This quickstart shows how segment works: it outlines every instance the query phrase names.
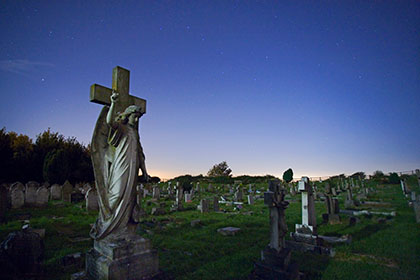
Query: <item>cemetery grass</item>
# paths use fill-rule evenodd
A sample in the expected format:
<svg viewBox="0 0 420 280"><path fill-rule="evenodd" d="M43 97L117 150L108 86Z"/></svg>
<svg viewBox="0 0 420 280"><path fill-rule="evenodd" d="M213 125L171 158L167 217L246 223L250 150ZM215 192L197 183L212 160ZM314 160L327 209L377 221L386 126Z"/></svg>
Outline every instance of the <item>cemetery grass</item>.
<svg viewBox="0 0 420 280"><path fill-rule="evenodd" d="M164 200L168 214L159 216L147 216L139 227L139 234L151 239L154 247L158 250L160 266L163 277L169 279L249 279L252 274L254 263L260 260L260 252L268 243L269 232L268 221L268 210L261 200L257 200L255 205L244 205L243 209L234 211L232 206L220 205L227 213L201 213L195 209L198 202L184 204L185 211L168 213L172 201ZM352 236L351 244L335 245L336 254L334 258L310 254L293 252L292 259L299 264L299 270L307 275L307 279L417 279L420 274L420 225L416 224L413 209L408 207L407 199L402 195L399 185L376 186L377 192L369 196L369 200L388 203L392 205L375 207L370 206L372 211L397 211L397 217L388 218L381 216L362 216L356 226L348 226L348 216L342 215L342 223L335 225L322 224L322 213L326 212L324 202L316 202L318 232L322 235L338 236L348 234ZM59 206L50 202L47 208L41 209L27 208L9 211L7 217L8 223L0 225L0 236L3 240L9 232L20 229L24 220L30 219L32 228L46 228L44 267L47 279L69 279L71 274L84 269L80 267L72 267L64 269L60 262L63 256L77 252L87 252L93 245L92 241L87 239L91 224L95 221L97 213L86 213L82 203L74 205L65 203ZM297 194L292 200L285 214L289 230L294 232L295 224L301 222L301 205ZM217 233L217 229L229 226L238 227L242 230L235 236L223 236ZM190 221L200 219L201 225L192 227ZM156 205L144 203L147 213ZM344 205L344 194L340 194L340 207ZM201 196L205 197L214 195L208 193ZM365 205L358 209L368 209Z"/></svg>

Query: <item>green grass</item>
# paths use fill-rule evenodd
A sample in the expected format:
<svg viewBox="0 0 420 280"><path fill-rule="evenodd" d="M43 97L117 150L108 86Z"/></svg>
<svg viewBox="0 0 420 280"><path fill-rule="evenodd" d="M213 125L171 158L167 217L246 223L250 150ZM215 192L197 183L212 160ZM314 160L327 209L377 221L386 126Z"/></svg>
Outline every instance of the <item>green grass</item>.
<svg viewBox="0 0 420 280"><path fill-rule="evenodd" d="M150 239L159 253L160 268L166 275L176 279L247 279L253 270L253 263L259 260L261 251L268 243L269 232L268 217L268 209L259 199L254 206L245 205L241 211L234 211L233 206L219 205L230 213L210 213L202 214L195 210L199 197L191 204L184 204L186 211L169 213L172 201L166 200L161 201L169 214L160 216L148 216L139 227L139 233ZM369 196L369 200L380 201L392 204L388 207L382 206L378 207L363 205L363 209L370 207L372 211L397 211L397 216L380 221L381 216L362 216L356 226L348 226L349 217L342 215L342 223L335 225L322 224L322 215L325 211L324 203L316 203L318 234L338 236L348 234L352 236L352 243L335 246L336 256L332 258L316 255L293 252L292 258L299 264L300 271L305 273L309 279L417 279L420 274L420 225L415 223L414 210L408 207L407 199L403 196L399 185L376 186L377 191ZM65 204L61 207L51 203L44 209L29 209L11 210L7 215L8 223L0 225L0 236L3 240L8 233L22 227L22 221L16 220L30 215L32 228L46 228L45 247L46 251L45 268L48 279L69 279L69 274L82 270L75 267L64 271L59 264L60 258L67 254L77 252L85 252L92 247L92 241L74 242L75 237L88 237L89 230L96 217L96 213L88 213L78 205ZM289 231L294 231L295 224L301 222L301 205L298 194L285 212ZM235 236L223 236L217 233L217 229L226 226L240 227L242 232ZM197 219L201 220L202 226L191 227L190 222ZM149 214L155 204L144 206ZM344 192L340 196L340 206L343 207ZM210 197L214 194L203 194Z"/></svg>

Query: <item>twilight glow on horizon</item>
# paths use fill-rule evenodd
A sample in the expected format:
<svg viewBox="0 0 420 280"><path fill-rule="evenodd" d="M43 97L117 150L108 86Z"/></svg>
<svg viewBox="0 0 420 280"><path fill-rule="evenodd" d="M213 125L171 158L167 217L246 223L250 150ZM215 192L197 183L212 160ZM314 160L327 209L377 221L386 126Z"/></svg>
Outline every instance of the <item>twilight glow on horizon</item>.
<svg viewBox="0 0 420 280"><path fill-rule="evenodd" d="M215 164L226 161L235 175L280 175L290 167L297 177L303 176L318 177L363 171L370 175L376 170L401 172L420 168L420 1L344 1L328 2L306 1L121 1L3 1L0 7L0 93L0 126L32 138L48 128L86 144L90 142L101 105L89 102L89 87L95 83L111 88L113 68L117 65L130 70L130 94L147 99L147 112L140 120L140 135L149 174L166 179L185 174L204 175Z"/></svg>

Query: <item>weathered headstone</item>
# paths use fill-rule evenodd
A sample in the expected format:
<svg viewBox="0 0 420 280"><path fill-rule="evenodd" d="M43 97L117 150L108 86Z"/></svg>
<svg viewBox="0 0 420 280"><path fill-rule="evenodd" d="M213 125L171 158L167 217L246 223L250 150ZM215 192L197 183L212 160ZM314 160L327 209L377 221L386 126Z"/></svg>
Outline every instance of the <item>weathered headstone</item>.
<svg viewBox="0 0 420 280"><path fill-rule="evenodd" d="M192 201L191 196L191 194L190 193L186 193L184 194L185 198L185 202L188 203L190 203Z"/></svg>
<svg viewBox="0 0 420 280"><path fill-rule="evenodd" d="M154 186L153 189L152 197L155 199L160 199L160 190L158 186Z"/></svg>
<svg viewBox="0 0 420 280"><path fill-rule="evenodd" d="M347 193L345 201L345 207L348 208L354 208L356 206L355 202L353 198L352 189L352 187L348 186L347 191ZM353 180L351 181L353 182ZM351 184L353 185L353 183Z"/></svg>
<svg viewBox="0 0 420 280"><path fill-rule="evenodd" d="M86 205L86 210L89 211L97 211L99 210L98 197L96 189L90 188L86 193L85 197Z"/></svg>
<svg viewBox="0 0 420 280"><path fill-rule="evenodd" d="M235 193L234 197L234 201L239 202L243 200L243 192L241 187L239 186L238 186Z"/></svg>
<svg viewBox="0 0 420 280"><path fill-rule="evenodd" d="M201 213L208 213L209 211L209 201L206 199L201 199L200 204L200 209Z"/></svg>
<svg viewBox="0 0 420 280"><path fill-rule="evenodd" d="M5 260L0 263L1 279L43 279L42 274L42 269L41 267L44 254L44 246L41 238L38 234L26 229L24 230L10 233L0 246L0 259ZM17 191L21 192L23 191L18 189Z"/></svg>
<svg viewBox="0 0 420 280"><path fill-rule="evenodd" d="M36 193L36 206L39 207L44 207L48 205L49 198L49 194L50 194L47 188L43 186L39 188Z"/></svg>
<svg viewBox="0 0 420 280"><path fill-rule="evenodd" d="M26 184L25 193L25 205L29 206L33 206L36 204L37 198L37 194L36 194L40 184L34 181L30 181Z"/></svg>
<svg viewBox="0 0 420 280"><path fill-rule="evenodd" d="M315 204L311 185L308 177L302 177L298 184L298 189L302 195L302 224L296 224L296 232L304 233L309 234L317 234L317 229L315 209Z"/></svg>
<svg viewBox="0 0 420 280"><path fill-rule="evenodd" d="M249 205L253 205L254 203L254 199L253 195L248 195L247 197L248 203Z"/></svg>
<svg viewBox="0 0 420 280"><path fill-rule="evenodd" d="M62 187L62 200L66 202L71 202L71 195L73 191L73 187L69 181L65 181L65 182Z"/></svg>
<svg viewBox="0 0 420 280"><path fill-rule="evenodd" d="M326 182L326 190L325 194L326 200L325 199L327 209L327 213L322 215L324 220L330 224L335 224L340 222L340 218L338 214L339 213L338 204L338 199L337 199L333 197L330 185Z"/></svg>
<svg viewBox="0 0 420 280"><path fill-rule="evenodd" d="M218 197L216 195L213 199L213 209L216 213L217 212L220 210L219 205Z"/></svg>
<svg viewBox="0 0 420 280"><path fill-rule="evenodd" d="M53 184L50 189L50 194L51 200L61 200L62 198L62 188L61 186L57 184Z"/></svg>
<svg viewBox="0 0 420 280"><path fill-rule="evenodd" d="M285 192L279 181L270 181L268 191L264 193L264 203L269 207L270 217L270 244L261 253L261 261L256 263L255 264L255 274L263 279L299 279L299 274L296 263L291 263L291 249L285 247L285 236L287 232L287 225L285 219L285 211L289 203L284 200Z"/></svg>
<svg viewBox="0 0 420 280"><path fill-rule="evenodd" d="M15 188L22 190L20 191L25 192L25 186L20 182L16 182L14 183L10 186L10 190L15 189L17 189Z"/></svg>
<svg viewBox="0 0 420 280"><path fill-rule="evenodd" d="M23 207L25 202L24 193L22 189L18 187L16 187L11 189L11 208L14 209L20 208Z"/></svg>

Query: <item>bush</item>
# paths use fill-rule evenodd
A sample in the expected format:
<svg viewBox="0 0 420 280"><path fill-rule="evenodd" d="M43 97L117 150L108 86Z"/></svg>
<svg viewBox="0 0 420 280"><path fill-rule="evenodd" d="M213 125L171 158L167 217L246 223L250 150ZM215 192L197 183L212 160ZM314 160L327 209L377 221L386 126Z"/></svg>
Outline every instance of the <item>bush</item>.
<svg viewBox="0 0 420 280"><path fill-rule="evenodd" d="M389 183L392 184L396 184L400 183L400 178L397 173L390 173L389 178Z"/></svg>

